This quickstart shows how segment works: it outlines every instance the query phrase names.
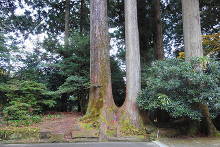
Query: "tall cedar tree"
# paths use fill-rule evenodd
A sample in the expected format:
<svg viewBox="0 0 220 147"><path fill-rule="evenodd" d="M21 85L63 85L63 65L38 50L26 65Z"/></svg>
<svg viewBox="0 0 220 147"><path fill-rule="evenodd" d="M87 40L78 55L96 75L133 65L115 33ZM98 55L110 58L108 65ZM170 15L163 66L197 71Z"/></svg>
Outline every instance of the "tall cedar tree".
<svg viewBox="0 0 220 147"><path fill-rule="evenodd" d="M111 119L114 117L110 108L115 107L112 94L111 77L110 64L109 45L108 30L107 7L107 0L90 0L90 82L91 84L89 96L89 102L86 115L85 117L92 119L98 118L101 122L100 133L100 138L101 140L105 139L108 124L107 123L111 124Z"/></svg>
<svg viewBox="0 0 220 147"><path fill-rule="evenodd" d="M199 57L203 56L202 40L201 35L200 13L199 8L199 0L182 0L183 21L184 41L185 52L185 56L186 60L190 60L190 58L195 57ZM211 119L210 113L209 110L208 105L200 103L198 103L198 106L202 113L204 117L204 122L207 129L207 133L209 136L213 136L216 135L217 132L215 127Z"/></svg>
<svg viewBox="0 0 220 147"><path fill-rule="evenodd" d="M119 118L122 112L117 109L114 104L112 94L111 79L109 61L109 44L108 35L107 12L107 1L99 0L91 0L90 3L91 8L90 23L90 36L90 61L90 80L91 84L89 102L87 113L84 119L88 118L92 119L97 118L101 118L100 137L101 140L106 139L107 129L111 128L115 129L114 123L110 123L117 121L112 119ZM126 38L126 66L127 70L126 75L126 99L124 104L121 110L126 112L123 118L125 117L129 120L131 124L137 127L142 126L142 123L139 111L136 103L136 99L140 90L140 57L139 38L137 16L137 2L132 0L125 1L125 26L126 30L125 34ZM118 116L116 116L115 112L119 112L117 114Z"/></svg>
<svg viewBox="0 0 220 147"><path fill-rule="evenodd" d="M136 102L137 97L141 87L140 82L141 78L140 77L140 73L141 69L140 64L140 56L139 35L138 27L137 12L137 1L135 0L126 0L125 3L125 32L126 52L126 97L125 102L123 107L124 107L132 124L138 127L141 125L141 119Z"/></svg>

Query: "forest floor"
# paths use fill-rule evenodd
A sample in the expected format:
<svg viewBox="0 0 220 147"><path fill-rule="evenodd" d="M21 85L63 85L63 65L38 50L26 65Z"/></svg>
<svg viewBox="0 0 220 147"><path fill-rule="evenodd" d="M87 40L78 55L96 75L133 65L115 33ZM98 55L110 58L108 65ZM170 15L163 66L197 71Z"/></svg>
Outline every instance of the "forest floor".
<svg viewBox="0 0 220 147"><path fill-rule="evenodd" d="M59 113L56 113L55 116L60 116L58 117L51 118L45 117L41 123L37 124L36 123L36 127L40 128L41 136L42 139L49 137L52 142L55 141L68 142L75 141L81 139L88 140L88 138L91 139L98 138L98 134L97 130L93 129L90 129L82 127L79 120L82 116L82 114L81 113L73 112L66 112L68 113L63 112Z"/></svg>
<svg viewBox="0 0 220 147"><path fill-rule="evenodd" d="M9 125L5 124L7 123L1 124L0 122L0 138L1 136L1 129L7 128L14 131L27 128L27 129L23 131L23 132L29 129L37 129L39 132L39 138L34 137L32 138L27 136L28 139L16 139L15 135L12 135L13 140L11 138L5 142L14 143L19 143L19 142L23 143L44 142L69 142L90 141L98 141L98 131L87 126L81 126L80 121L79 121L82 116L82 114L81 113L73 112L51 112L43 116L41 122L26 126L22 126L16 127ZM20 137L20 135L16 135L19 137Z"/></svg>
<svg viewBox="0 0 220 147"><path fill-rule="evenodd" d="M39 130L40 136L39 138L14 139L3 141L0 140L0 143L42 143L75 142L97 142L99 133L97 129L91 129L91 127L84 124L83 124L79 121L83 114L79 113L73 112L70 113L59 112L55 113L50 113L46 115L44 115L41 122L32 125L27 127L28 129L31 128L36 128ZM185 146L192 146L197 145L197 146L202 144L206 146L211 145L209 144L220 146L220 142L219 138L200 138L191 138L187 137L187 138L182 137L178 138L173 137L169 138L165 137L160 138L160 136L157 140L169 146L176 146L180 145L180 147ZM117 137L115 138L119 140L109 140L112 141L125 141L136 142L138 138L123 138ZM167 130L160 129L161 134L167 133L172 135L172 131L168 132L167 131ZM2 128L9 127L4 125L0 126L0 130ZM139 140L144 142L147 140ZM1 137L1 133L0 131L0 135Z"/></svg>
<svg viewBox="0 0 220 147"><path fill-rule="evenodd" d="M43 115L41 121L37 123L30 125L25 126L25 125L20 126L16 126L5 123L0 124L0 142L7 143L45 143L49 142L53 143L60 142L95 142L99 141L99 130L93 127L93 124L85 123L80 122L80 117L81 119L83 115L81 113L73 112L50 112L49 114ZM113 137L109 138L109 141L130 141L128 142L137 141L145 141L144 136L126 136L124 137ZM2 136L4 138L6 138L1 140ZM4 135L8 136L7 139ZM3 136L1 135L4 134Z"/></svg>

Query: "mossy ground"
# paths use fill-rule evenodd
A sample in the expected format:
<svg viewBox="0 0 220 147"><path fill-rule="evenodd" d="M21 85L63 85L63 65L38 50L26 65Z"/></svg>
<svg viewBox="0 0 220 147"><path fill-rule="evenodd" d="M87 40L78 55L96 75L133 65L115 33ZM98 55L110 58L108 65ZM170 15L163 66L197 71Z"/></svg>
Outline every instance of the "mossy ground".
<svg viewBox="0 0 220 147"><path fill-rule="evenodd" d="M149 132L147 135L146 130L148 130L144 126L138 127L137 127L133 124L132 124L130 120L124 112L117 111L117 108L113 108L109 107L111 108L106 109L112 116L117 118L115 119L106 120L106 118L100 114L100 116L96 117L92 117L84 116L80 121L81 126L85 129L92 130L100 131L100 127L101 123L105 123L105 124L107 127L105 136L108 138L116 137L123 138L131 137L129 138L137 138L137 140L140 140L140 138L142 139L149 140L150 137Z"/></svg>
<svg viewBox="0 0 220 147"><path fill-rule="evenodd" d="M25 139L29 139L34 138L39 139L39 130L40 132L39 128L25 127L20 128L16 127L6 127L4 128L0 128L0 139L3 140L12 140Z"/></svg>

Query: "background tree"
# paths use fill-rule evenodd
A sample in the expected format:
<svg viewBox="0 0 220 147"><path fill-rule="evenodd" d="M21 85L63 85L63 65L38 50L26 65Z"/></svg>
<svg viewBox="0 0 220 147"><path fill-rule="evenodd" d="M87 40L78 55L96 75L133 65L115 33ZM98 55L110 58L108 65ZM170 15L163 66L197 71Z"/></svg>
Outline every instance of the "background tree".
<svg viewBox="0 0 220 147"><path fill-rule="evenodd" d="M155 48L154 46L155 52L155 58L159 60L161 60L165 58L163 46L163 33L162 28L161 15L160 4L160 0L154 0L153 4L154 10L154 17L155 31L154 44Z"/></svg>
<svg viewBox="0 0 220 147"><path fill-rule="evenodd" d="M176 1L177 0L171 0L167 1L163 1L161 8L162 11L161 16L163 24L164 32L164 48L172 57L172 45L175 50L179 50L183 51L183 27L181 7L181 2L180 0ZM200 3L200 9L201 17L200 15L201 21L201 30L203 35L208 34L213 34L218 32L219 30L219 20L220 4L218 0L209 1L205 0L201 0Z"/></svg>
<svg viewBox="0 0 220 147"><path fill-rule="evenodd" d="M70 28L69 29L70 22L70 0L66 0L65 3L65 33L64 38L65 46L68 47L69 43L68 38L69 40L69 36Z"/></svg>
<svg viewBox="0 0 220 147"><path fill-rule="evenodd" d="M185 0L187 1L182 1L183 20L183 24L184 40L184 44L186 60L192 57L199 57L203 56L202 42L201 33L200 17L199 6L199 1L197 0Z"/></svg>
<svg viewBox="0 0 220 147"><path fill-rule="evenodd" d="M197 0L182 0L183 21L183 23L184 41L185 55L185 59L187 60L191 60L192 57L202 57L203 55L202 41L201 30L200 20L199 1ZM198 102L198 106L202 112L202 113L204 117L204 122L206 125L207 130L207 134L212 136L216 135L216 129L211 119L211 115L210 114L208 105L204 103ZM199 65L196 67L195 68L200 70L202 73L202 65ZM205 64L207 63L202 63Z"/></svg>

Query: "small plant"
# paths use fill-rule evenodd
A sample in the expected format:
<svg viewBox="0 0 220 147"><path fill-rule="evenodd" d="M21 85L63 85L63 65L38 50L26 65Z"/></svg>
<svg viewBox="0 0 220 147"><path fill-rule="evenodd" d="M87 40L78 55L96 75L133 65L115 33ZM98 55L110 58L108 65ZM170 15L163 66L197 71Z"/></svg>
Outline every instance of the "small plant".
<svg viewBox="0 0 220 147"><path fill-rule="evenodd" d="M46 120L47 119L57 119L62 117L62 115L58 114L49 114L44 116Z"/></svg>
<svg viewBox="0 0 220 147"><path fill-rule="evenodd" d="M31 121L34 123L38 123L42 121L42 116L40 115L35 115L31 117Z"/></svg>

